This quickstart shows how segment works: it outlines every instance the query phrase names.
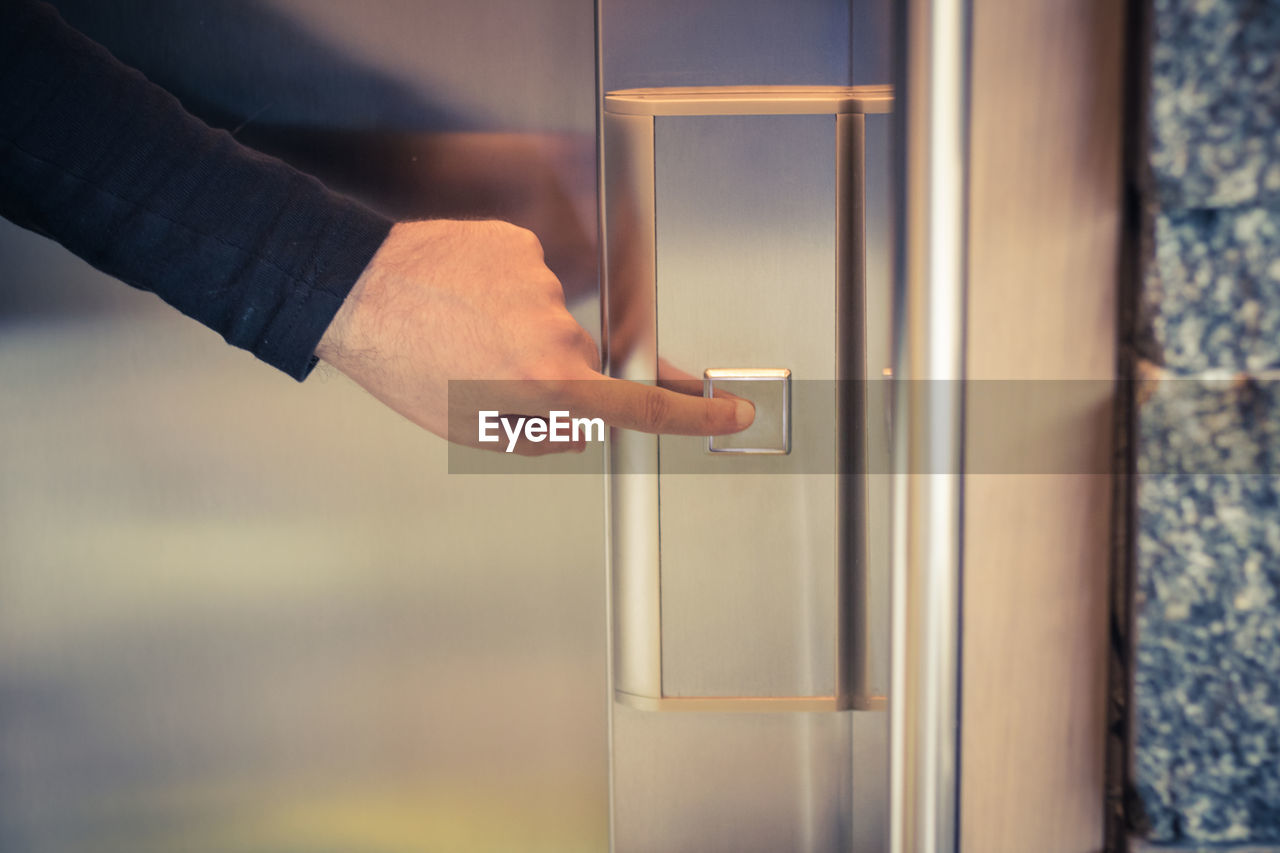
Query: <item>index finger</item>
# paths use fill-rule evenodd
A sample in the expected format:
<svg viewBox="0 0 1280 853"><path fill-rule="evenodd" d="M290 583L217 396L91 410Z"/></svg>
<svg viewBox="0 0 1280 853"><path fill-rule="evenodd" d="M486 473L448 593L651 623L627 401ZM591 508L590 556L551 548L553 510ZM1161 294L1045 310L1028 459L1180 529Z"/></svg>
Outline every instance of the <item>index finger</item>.
<svg viewBox="0 0 1280 853"><path fill-rule="evenodd" d="M652 385L618 379L596 374L594 381L573 382L568 403L577 413L600 418L610 425L650 433L684 435L720 435L738 432L749 426L754 418L754 407L748 400L738 399L708 398L680 393Z"/></svg>

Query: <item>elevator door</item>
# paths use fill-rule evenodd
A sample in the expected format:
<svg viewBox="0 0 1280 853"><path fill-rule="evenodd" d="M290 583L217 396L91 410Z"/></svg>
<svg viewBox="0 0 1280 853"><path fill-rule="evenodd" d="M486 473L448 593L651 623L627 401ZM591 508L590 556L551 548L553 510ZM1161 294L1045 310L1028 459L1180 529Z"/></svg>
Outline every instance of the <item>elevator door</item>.
<svg viewBox="0 0 1280 853"><path fill-rule="evenodd" d="M887 849L887 717L883 712L887 674L887 467L845 458L850 449L882 454L883 389L875 387L889 364L889 106L864 88L888 82L887 6L859 3L676 3L599 0L606 353L612 375L660 384L677 376L754 378L756 384L723 386L756 401L758 433L741 445L760 453L719 453L705 439L613 432L610 458L612 841L614 851L881 851Z"/></svg>
<svg viewBox="0 0 1280 853"><path fill-rule="evenodd" d="M45 240L0 223L0 716L0 849L31 851L502 851L883 851L886 718L877 710L667 712L617 702L609 681L605 559L608 522L598 475L451 475L447 448L324 368L299 387L143 295L96 273ZM189 110L398 218L492 215L535 230L581 324L598 334L597 121L603 92L634 87L883 84L889 76L887 3L827 0L682 3L666 0L302 0L210 0L196 6L162 0L55 0L68 20L180 96ZM888 117L867 124L865 249L865 316L888 327ZM727 693L762 673L743 655L730 668L703 669L678 649L715 641L714 625L699 617L695 589L668 627L674 690ZM784 503L792 524L838 532L847 521L803 489ZM864 607L870 659L882 661L888 599L870 574ZM725 132L726 124L696 120L660 131L675 148ZM826 646L836 624L801 620L813 633L792 639L788 664ZM792 691L826 691L825 666L774 670ZM764 137L821 150L825 130L809 120ZM777 587L793 611L828 603L813 589ZM799 161L801 213L827 187ZM887 366L887 345L866 338L867 376ZM882 537L869 537L867 565L884 565ZM697 309L699 283L683 283L684 313ZM760 650L777 649L761 625ZM868 502L867 530L882 526Z"/></svg>

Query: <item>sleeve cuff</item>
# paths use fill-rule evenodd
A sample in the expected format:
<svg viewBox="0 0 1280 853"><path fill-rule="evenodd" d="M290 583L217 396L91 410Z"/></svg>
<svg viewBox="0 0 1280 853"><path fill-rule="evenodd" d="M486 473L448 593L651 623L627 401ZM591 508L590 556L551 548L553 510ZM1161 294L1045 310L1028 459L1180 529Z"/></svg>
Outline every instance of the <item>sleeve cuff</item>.
<svg viewBox="0 0 1280 853"><path fill-rule="evenodd" d="M333 214L316 243L307 276L296 286L287 291L274 316L255 345L249 348L255 356L299 381L304 380L318 363L315 349L352 288L389 233L392 222L357 203L341 197L335 197Z"/></svg>

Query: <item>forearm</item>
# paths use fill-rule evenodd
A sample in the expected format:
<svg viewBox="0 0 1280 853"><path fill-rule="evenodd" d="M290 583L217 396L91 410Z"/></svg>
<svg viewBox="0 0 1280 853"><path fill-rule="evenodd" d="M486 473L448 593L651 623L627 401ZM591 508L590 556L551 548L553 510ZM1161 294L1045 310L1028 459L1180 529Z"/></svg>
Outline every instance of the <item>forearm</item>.
<svg viewBox="0 0 1280 853"><path fill-rule="evenodd" d="M298 379L308 374L319 346L322 356L392 408L435 433L471 444L478 438L449 430L448 386L451 380L505 381L497 409L521 413L566 409L624 428L698 435L732 432L748 426L755 414L747 400L694 396L602 376L594 342L566 308L561 283L546 265L538 237L509 223L444 221L392 223L272 158L251 151L188 115L175 99L66 26L50 7L27 0L0 0L0 213L53 237L100 269L150 291ZM546 452L540 444L521 452Z"/></svg>
<svg viewBox="0 0 1280 853"><path fill-rule="evenodd" d="M0 214L52 237L96 267L150 292L299 380L309 372L317 343L350 289L385 238L392 223L363 206L328 191L319 182L274 159L242 147L227 133L211 129L184 111L176 99L67 26L50 7L22 0L0 2Z"/></svg>

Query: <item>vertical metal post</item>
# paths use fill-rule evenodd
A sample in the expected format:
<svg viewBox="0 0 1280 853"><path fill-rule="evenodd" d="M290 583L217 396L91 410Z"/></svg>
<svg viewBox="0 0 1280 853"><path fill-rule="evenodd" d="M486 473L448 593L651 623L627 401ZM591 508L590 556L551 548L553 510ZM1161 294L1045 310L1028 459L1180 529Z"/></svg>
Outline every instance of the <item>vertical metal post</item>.
<svg viewBox="0 0 1280 853"><path fill-rule="evenodd" d="M896 53L900 156L897 166L897 216L894 302L893 553L892 557L891 786L890 845L892 853L954 853L958 849L961 559L966 275L967 168L970 0L906 0L898 8Z"/></svg>

